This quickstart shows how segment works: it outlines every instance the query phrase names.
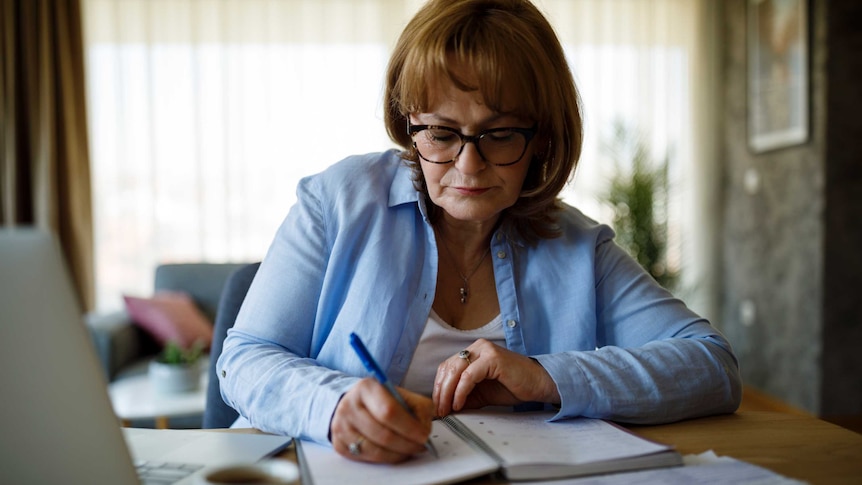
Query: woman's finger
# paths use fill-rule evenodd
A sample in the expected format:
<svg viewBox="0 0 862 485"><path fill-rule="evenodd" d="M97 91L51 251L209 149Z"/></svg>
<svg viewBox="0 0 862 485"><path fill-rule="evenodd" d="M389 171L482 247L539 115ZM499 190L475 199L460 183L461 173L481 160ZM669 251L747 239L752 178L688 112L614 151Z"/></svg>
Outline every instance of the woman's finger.
<svg viewBox="0 0 862 485"><path fill-rule="evenodd" d="M387 449L409 453L417 453L423 449L431 429L431 419L428 409L431 405L427 397L416 395L403 390L399 392L408 403L414 403L410 411L406 410L389 393L384 387L375 381L370 379L364 383L368 388L364 393L364 404L367 411L367 419L359 420L358 425L359 429L364 432L379 445ZM419 419L417 411L421 412L425 419Z"/></svg>
<svg viewBox="0 0 862 485"><path fill-rule="evenodd" d="M467 348L469 360L457 356L448 359L440 366L435 384L435 404L441 416L470 407L486 405L511 405L528 401L535 401L559 403L559 396L555 384L545 369L535 360L504 348L484 339L479 339Z"/></svg>
<svg viewBox="0 0 862 485"><path fill-rule="evenodd" d="M453 399L458 385L463 373L479 356L472 345L466 349L442 362L438 368L435 378L434 388L432 394L432 398L437 411L437 416L444 417L453 411Z"/></svg>
<svg viewBox="0 0 862 485"><path fill-rule="evenodd" d="M354 431L343 434L341 438L333 442L333 447L336 452L352 460L380 463L397 463L405 460L412 455L393 451L381 447L357 430Z"/></svg>
<svg viewBox="0 0 862 485"><path fill-rule="evenodd" d="M394 462L401 461L423 450L425 441L430 431L430 416L425 423L420 423L398 404L379 383L369 378L361 381L343 396L337 407L331 423L331 440L336 451L349 458L365 461L386 462ZM409 397L415 404L418 396L426 401L421 414L429 416L430 400L417 395Z"/></svg>

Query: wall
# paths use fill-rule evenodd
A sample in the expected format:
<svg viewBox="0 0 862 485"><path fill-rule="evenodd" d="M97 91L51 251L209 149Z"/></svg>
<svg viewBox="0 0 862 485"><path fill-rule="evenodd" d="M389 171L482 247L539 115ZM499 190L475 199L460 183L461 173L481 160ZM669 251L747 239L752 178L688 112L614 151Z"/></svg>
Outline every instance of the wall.
<svg viewBox="0 0 862 485"><path fill-rule="evenodd" d="M862 235L860 168L862 131L859 127L860 98L859 69L861 3L854 0L811 0L809 12L810 62L810 136L807 143L760 154L751 152L746 141L746 0L725 1L722 16L724 25L722 137L722 274L721 295L722 329L736 349L746 383L798 407L820 415L862 414L862 353L855 350L860 341L860 287Z"/></svg>

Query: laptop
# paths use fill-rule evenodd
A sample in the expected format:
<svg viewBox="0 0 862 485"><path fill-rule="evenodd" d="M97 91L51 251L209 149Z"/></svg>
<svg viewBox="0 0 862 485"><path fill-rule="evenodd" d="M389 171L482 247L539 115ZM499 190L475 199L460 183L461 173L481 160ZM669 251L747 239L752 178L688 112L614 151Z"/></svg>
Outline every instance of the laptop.
<svg viewBox="0 0 862 485"><path fill-rule="evenodd" d="M138 484L139 480L135 464L163 462L187 467L191 474L175 483L195 483L209 468L231 464L254 462L279 452L290 444L291 438L271 435L185 430L122 429L112 410L105 381L56 240L47 233L32 229L0 229L0 483L29 484Z"/></svg>

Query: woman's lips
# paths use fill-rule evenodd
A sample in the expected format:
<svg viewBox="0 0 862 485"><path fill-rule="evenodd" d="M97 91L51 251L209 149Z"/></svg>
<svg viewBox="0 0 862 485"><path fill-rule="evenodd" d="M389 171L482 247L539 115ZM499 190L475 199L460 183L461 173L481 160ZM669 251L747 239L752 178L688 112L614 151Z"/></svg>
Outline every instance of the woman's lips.
<svg viewBox="0 0 862 485"><path fill-rule="evenodd" d="M482 188L460 187L452 187L452 189L456 191L460 194L466 196L478 196L483 194L489 190L488 188Z"/></svg>

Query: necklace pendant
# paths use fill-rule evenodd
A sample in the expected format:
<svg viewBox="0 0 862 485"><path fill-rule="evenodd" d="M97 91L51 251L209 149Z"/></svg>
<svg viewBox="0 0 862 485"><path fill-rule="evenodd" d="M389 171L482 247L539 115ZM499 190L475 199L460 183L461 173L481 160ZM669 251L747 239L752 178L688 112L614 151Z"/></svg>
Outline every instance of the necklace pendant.
<svg viewBox="0 0 862 485"><path fill-rule="evenodd" d="M460 290L460 300L461 304L465 304L466 303L467 293L467 288L465 287L461 287Z"/></svg>

